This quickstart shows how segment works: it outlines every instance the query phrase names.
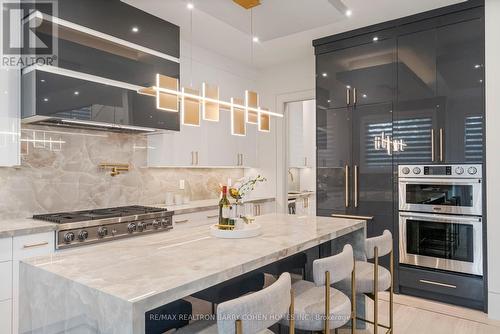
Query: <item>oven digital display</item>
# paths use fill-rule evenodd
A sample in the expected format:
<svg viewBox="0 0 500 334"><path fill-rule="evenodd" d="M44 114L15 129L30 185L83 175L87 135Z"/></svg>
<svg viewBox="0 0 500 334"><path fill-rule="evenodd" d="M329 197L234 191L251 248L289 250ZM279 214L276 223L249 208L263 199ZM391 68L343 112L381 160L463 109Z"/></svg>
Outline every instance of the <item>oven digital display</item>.
<svg viewBox="0 0 500 334"><path fill-rule="evenodd" d="M424 175L452 175L452 167L450 166L425 166L424 169Z"/></svg>

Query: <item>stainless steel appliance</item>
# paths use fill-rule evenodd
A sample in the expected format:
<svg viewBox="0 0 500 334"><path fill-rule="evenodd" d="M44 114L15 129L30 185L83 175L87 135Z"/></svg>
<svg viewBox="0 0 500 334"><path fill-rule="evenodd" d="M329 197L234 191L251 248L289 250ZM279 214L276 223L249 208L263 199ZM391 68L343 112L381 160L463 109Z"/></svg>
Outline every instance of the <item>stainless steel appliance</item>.
<svg viewBox="0 0 500 334"><path fill-rule="evenodd" d="M476 275L483 275L483 269L482 169L482 165L457 165L399 165L399 231L400 263Z"/></svg>
<svg viewBox="0 0 500 334"><path fill-rule="evenodd" d="M127 206L121 207L50 214L34 215L33 218L60 224L56 233L56 249L61 249L97 243L140 235L172 230L173 226L172 219L173 213L161 208L138 206Z"/></svg>
<svg viewBox="0 0 500 334"><path fill-rule="evenodd" d="M424 212L451 214L482 215L482 165L435 165L431 166L413 165L399 165L399 210L405 211Z"/></svg>
<svg viewBox="0 0 500 334"><path fill-rule="evenodd" d="M399 217L400 239L400 263L477 275L483 275L483 262L482 249L483 245L482 230L482 217L429 214L408 212L400 212Z"/></svg>

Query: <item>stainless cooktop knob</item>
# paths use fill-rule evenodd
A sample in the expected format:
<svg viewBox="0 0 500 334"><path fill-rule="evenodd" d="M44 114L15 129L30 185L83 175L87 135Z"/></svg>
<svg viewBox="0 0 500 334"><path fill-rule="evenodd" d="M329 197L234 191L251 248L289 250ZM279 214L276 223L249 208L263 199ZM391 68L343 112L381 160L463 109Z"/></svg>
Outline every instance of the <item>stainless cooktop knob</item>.
<svg viewBox="0 0 500 334"><path fill-rule="evenodd" d="M65 233L64 237L64 241L67 243L71 243L75 238L75 234L72 232L68 232L66 233Z"/></svg>
<svg viewBox="0 0 500 334"><path fill-rule="evenodd" d="M85 241L88 237L89 233L87 232L89 231L83 230L78 233L78 239L81 241Z"/></svg>
<svg viewBox="0 0 500 334"><path fill-rule="evenodd" d="M103 238L108 235L108 230L107 228L103 226L104 227L99 227L97 231L98 236L102 238Z"/></svg>
<svg viewBox="0 0 500 334"><path fill-rule="evenodd" d="M137 228L138 226L138 231L141 232L145 230L146 230L146 223L142 222L140 222L139 224L138 222Z"/></svg>
<svg viewBox="0 0 500 334"><path fill-rule="evenodd" d="M134 223L129 223L127 228L129 233L132 233L136 231L137 227L138 226Z"/></svg>
<svg viewBox="0 0 500 334"><path fill-rule="evenodd" d="M469 167L468 169L468 173L471 175L475 175L477 172L477 168L475 167Z"/></svg>
<svg viewBox="0 0 500 334"><path fill-rule="evenodd" d="M458 175L462 175L464 172L464 168L462 167L458 167L455 169L455 173Z"/></svg>
<svg viewBox="0 0 500 334"><path fill-rule="evenodd" d="M413 169L413 173L418 175L419 174L421 173L421 169L420 167L416 167Z"/></svg>
<svg viewBox="0 0 500 334"><path fill-rule="evenodd" d="M405 166L402 170L402 173L405 174L409 174L410 172L410 168L406 167Z"/></svg>
<svg viewBox="0 0 500 334"><path fill-rule="evenodd" d="M168 227L170 224L170 220L168 218L164 218L163 220L162 218L162 223L163 227Z"/></svg>
<svg viewBox="0 0 500 334"><path fill-rule="evenodd" d="M161 226L160 221L156 220L154 220L152 224L153 228L156 229L157 229Z"/></svg>

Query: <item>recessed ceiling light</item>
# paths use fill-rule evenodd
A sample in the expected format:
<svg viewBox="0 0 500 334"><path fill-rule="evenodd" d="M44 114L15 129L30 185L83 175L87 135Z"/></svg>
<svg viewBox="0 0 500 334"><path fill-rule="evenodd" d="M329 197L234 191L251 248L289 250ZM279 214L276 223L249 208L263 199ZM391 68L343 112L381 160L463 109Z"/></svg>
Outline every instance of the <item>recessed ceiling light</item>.
<svg viewBox="0 0 500 334"><path fill-rule="evenodd" d="M349 85L346 86L347 89L351 89L351 86Z"/></svg>
<svg viewBox="0 0 500 334"><path fill-rule="evenodd" d="M256 36L254 36L252 40L253 40L254 43L258 43L259 42L259 38Z"/></svg>
<svg viewBox="0 0 500 334"><path fill-rule="evenodd" d="M345 14L347 17L351 17L352 15L352 11L350 10L346 10Z"/></svg>
<svg viewBox="0 0 500 334"><path fill-rule="evenodd" d="M139 32L139 28L136 26L135 26L131 28L131 31L135 33Z"/></svg>
<svg viewBox="0 0 500 334"><path fill-rule="evenodd" d="M79 91L75 91L74 94L75 95L79 95Z"/></svg>
<svg viewBox="0 0 500 334"><path fill-rule="evenodd" d="M194 9L194 4L190 2L187 4L187 9L191 10Z"/></svg>
<svg viewBox="0 0 500 334"><path fill-rule="evenodd" d="M363 98L367 98L367 94L363 94L362 96Z"/></svg>
<svg viewBox="0 0 500 334"><path fill-rule="evenodd" d="M323 74L322 72L322 77L327 77L328 75L325 71Z"/></svg>
<svg viewBox="0 0 500 334"><path fill-rule="evenodd" d="M50 100L47 98L43 98L44 103L45 102L48 102Z"/></svg>
<svg viewBox="0 0 500 334"><path fill-rule="evenodd" d="M380 39L376 36L375 37L374 36L372 40L375 42L376 42Z"/></svg>
<svg viewBox="0 0 500 334"><path fill-rule="evenodd" d="M327 100L327 103L331 103L331 100Z"/></svg>

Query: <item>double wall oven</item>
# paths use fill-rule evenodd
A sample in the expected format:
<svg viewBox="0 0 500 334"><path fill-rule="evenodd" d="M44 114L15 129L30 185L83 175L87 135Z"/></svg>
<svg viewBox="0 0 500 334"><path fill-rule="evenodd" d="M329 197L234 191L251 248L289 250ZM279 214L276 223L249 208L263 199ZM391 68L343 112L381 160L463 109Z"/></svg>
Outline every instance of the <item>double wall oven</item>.
<svg viewBox="0 0 500 334"><path fill-rule="evenodd" d="M400 240L400 263L476 275L483 275L483 262L482 177L482 165L434 165L430 166L412 165L401 165L399 169L399 218Z"/></svg>

